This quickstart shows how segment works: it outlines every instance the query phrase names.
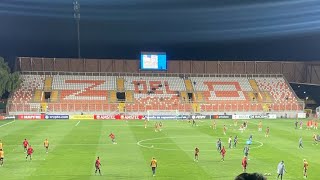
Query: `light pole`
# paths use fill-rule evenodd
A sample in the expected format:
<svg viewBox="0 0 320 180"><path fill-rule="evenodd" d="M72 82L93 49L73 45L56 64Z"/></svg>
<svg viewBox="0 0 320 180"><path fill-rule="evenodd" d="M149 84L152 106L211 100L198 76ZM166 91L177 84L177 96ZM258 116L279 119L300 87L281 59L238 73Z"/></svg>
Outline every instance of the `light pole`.
<svg viewBox="0 0 320 180"><path fill-rule="evenodd" d="M81 52L80 37L80 29L79 25L80 21L80 5L78 1L79 0L75 0L73 1L74 9L74 17L76 21L77 27L77 39L78 53L78 57L80 60L81 56Z"/></svg>

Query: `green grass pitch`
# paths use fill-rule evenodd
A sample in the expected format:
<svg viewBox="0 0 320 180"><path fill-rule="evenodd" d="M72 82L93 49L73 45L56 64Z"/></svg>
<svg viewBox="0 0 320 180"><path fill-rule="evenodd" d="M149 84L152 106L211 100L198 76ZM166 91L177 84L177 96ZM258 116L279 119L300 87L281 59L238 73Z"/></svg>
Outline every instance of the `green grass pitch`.
<svg viewBox="0 0 320 180"><path fill-rule="evenodd" d="M303 179L302 169L304 157L309 163L308 179L320 179L320 145L313 145L312 136L314 132L319 133L319 130L305 130L305 121L303 130L294 129L294 120L279 120L263 120L263 131L259 133L257 125L260 120L250 120L247 130L242 133L234 126L232 120L217 120L217 129L213 130L210 126L213 122L209 120L199 121L198 126L193 127L185 121L163 121L163 130L159 132L154 132L154 121L150 121L145 129L143 121L101 121L63 121L59 120L29 121L0 121L0 138L4 144L5 160L4 166L0 168L0 179L6 180L11 179L28 179L32 180L43 179L133 179L140 180L144 179L173 180L180 179L187 180L232 179L242 172L241 161L243 157L243 147L250 134L254 135L250 151L248 165L248 172L271 173L268 179L276 179L276 171L277 165L281 160L285 161L287 172L283 179ZM221 157L216 148L216 140L222 137L223 145L227 146L228 135L234 137L236 134L239 138L238 148L227 149L224 163L220 161ZM24 138L28 139L35 151L31 162L25 160L25 154L22 147L22 142ZM94 175L94 163L97 156L101 158L103 176ZM158 164L156 177L152 177L150 163L151 157L156 157ZM196 146L200 148L199 162L194 162L194 150ZM47 137L50 143L49 154L45 153L43 142ZM108 136L111 131L116 135L117 144L112 144ZM298 149L298 140L301 135L304 141L304 149ZM266 126L270 126L270 134L268 138L264 137ZM223 135L222 130L223 123L228 127L227 135Z"/></svg>

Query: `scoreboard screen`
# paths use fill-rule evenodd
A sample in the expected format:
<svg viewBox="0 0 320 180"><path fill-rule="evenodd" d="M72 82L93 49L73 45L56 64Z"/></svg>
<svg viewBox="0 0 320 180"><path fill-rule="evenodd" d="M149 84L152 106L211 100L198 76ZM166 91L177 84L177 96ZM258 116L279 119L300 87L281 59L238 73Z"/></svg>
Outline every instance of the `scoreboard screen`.
<svg viewBox="0 0 320 180"><path fill-rule="evenodd" d="M142 52L141 54L140 65L140 69L143 70L167 70L167 62L166 53L160 52L156 53L152 52Z"/></svg>

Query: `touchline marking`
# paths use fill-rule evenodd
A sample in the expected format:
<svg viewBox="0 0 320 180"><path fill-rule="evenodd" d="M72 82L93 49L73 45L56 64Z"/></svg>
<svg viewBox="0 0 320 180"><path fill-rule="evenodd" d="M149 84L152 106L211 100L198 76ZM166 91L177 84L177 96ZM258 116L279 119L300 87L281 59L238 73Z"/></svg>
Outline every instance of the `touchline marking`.
<svg viewBox="0 0 320 180"><path fill-rule="evenodd" d="M145 145L142 144L143 142L155 140L161 139L178 138L184 138L195 137L199 137L197 136L185 136L181 137L167 137L153 138L141 140L137 142L137 144L138 146L150 149L154 149L170 151L182 151L180 150L192 152L195 150L185 150L178 148L174 149L170 148L165 148L155 147L152 145L151 144L153 143L145 143ZM259 146L251 147L250 148L250 149L254 149L259 148L263 146L263 143L259 141L253 141L260 144ZM200 151L205 151L209 152L218 151L214 148L211 150L202 150ZM242 148L240 149L232 149L235 150L242 150ZM174 144L178 144L176 143L171 143ZM215 141L210 142L212 143ZM153 144L158 144L156 143L155 143ZM151 146L146 146L149 145ZM238 139L240 139L239 137ZM195 144L197 144L196 142Z"/></svg>
<svg viewBox="0 0 320 180"><path fill-rule="evenodd" d="M8 125L15 122L16 121L12 121L7 123L6 123L0 126L1 127Z"/></svg>
<svg viewBox="0 0 320 180"><path fill-rule="evenodd" d="M116 144L109 143L93 144L62 144L58 143L58 144L48 146L50 147L48 148L52 147L61 146L116 146L120 144L114 145ZM15 144L14 144L6 144L7 147L19 147L20 149L21 145ZM36 147L38 146L43 147L43 144L33 144L31 145ZM123 143L126 145L135 145L138 143Z"/></svg>
<svg viewBox="0 0 320 180"><path fill-rule="evenodd" d="M79 126L77 125L81 122L79 120L78 123L74 126Z"/></svg>

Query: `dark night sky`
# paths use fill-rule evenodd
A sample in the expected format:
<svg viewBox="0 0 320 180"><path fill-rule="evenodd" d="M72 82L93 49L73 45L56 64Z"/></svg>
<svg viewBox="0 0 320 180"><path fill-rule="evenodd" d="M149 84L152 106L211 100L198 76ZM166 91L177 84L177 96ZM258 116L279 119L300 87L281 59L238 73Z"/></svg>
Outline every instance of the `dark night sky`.
<svg viewBox="0 0 320 180"><path fill-rule="evenodd" d="M169 59L180 59L265 60L320 60L320 0L314 0L218 0L79 0L81 7L81 22L80 22L82 57L89 58L123 58L138 59L140 51L166 51ZM77 57L76 34L76 25L73 16L73 4L71 0L0 0L0 55L10 60L17 56L58 57Z"/></svg>

